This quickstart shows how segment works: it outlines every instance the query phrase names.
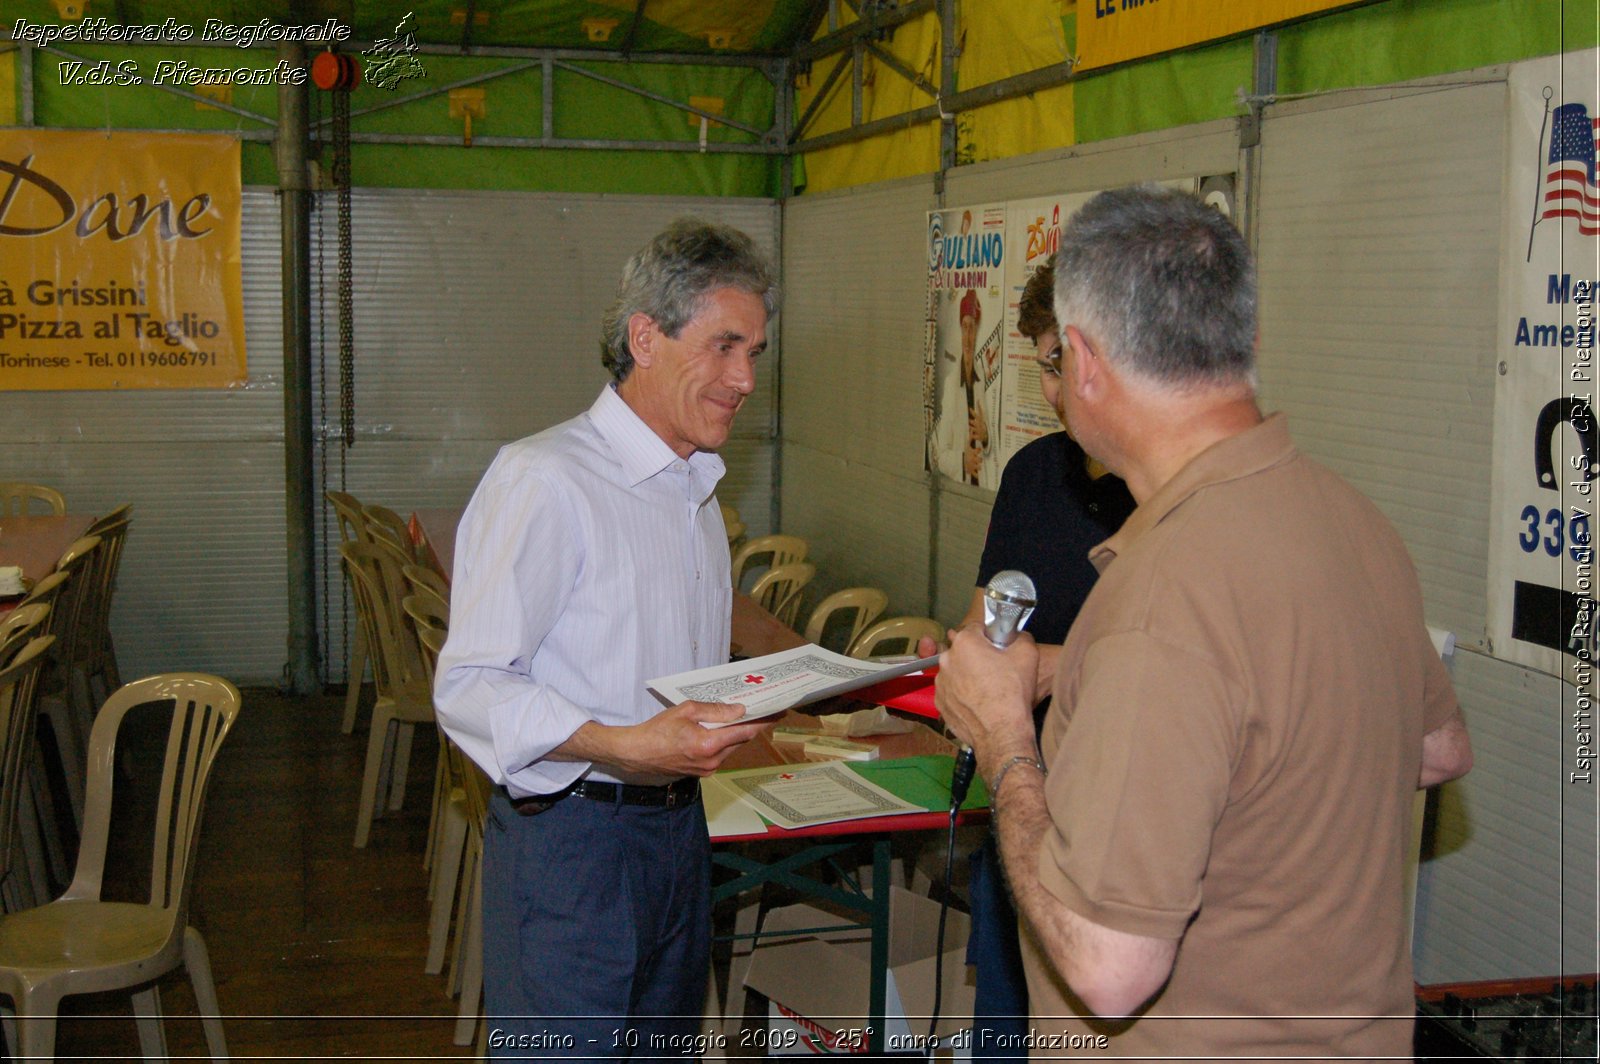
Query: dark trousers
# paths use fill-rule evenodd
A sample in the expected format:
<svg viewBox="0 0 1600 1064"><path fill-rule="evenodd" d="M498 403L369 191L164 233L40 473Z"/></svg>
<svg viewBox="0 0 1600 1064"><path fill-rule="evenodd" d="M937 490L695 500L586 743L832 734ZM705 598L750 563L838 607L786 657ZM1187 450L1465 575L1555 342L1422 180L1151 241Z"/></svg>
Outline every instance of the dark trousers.
<svg viewBox="0 0 1600 1064"><path fill-rule="evenodd" d="M970 859L971 930L966 959L976 970L972 1056L974 1060L1027 1059L1028 1050L1015 1048L1027 1044L1029 998L1020 950L1018 919L1006 887L996 840L991 834Z"/></svg>
<svg viewBox="0 0 1600 1064"><path fill-rule="evenodd" d="M700 803L672 809L616 804L572 796L536 816L520 816L501 793L491 803L484 841L484 986L491 1056L508 1059L685 1059L681 1048L700 1031L710 962L710 845Z"/></svg>

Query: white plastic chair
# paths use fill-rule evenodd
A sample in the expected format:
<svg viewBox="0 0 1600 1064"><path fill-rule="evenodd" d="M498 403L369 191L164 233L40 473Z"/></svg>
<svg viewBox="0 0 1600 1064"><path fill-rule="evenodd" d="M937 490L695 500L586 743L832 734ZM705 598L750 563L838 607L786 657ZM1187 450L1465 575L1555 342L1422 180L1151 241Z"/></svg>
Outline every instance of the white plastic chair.
<svg viewBox="0 0 1600 1064"><path fill-rule="evenodd" d="M43 847L38 844L39 824L31 804L32 796L23 786L31 772L34 749L34 726L36 718L35 686L54 637L39 634L50 609L46 606L27 607L27 623L12 624L9 636L0 635L0 737L4 737L0 753L0 890L4 891L5 911L18 911L49 898L38 887L45 885ZM24 850L24 876L14 876L13 858Z"/></svg>
<svg viewBox="0 0 1600 1064"><path fill-rule="evenodd" d="M352 734L358 712L362 681L366 670L369 654L365 642L364 627L358 620L348 646L347 671L347 693L341 728L344 734ZM334 511L340 527L341 542L370 542L366 519L360 501L348 493L329 490L323 494Z"/></svg>
<svg viewBox="0 0 1600 1064"><path fill-rule="evenodd" d="M728 542L730 549L745 535L747 529L736 508L723 503L718 503L724 523Z"/></svg>
<svg viewBox="0 0 1600 1064"><path fill-rule="evenodd" d="M417 723L434 723L432 701L414 628L404 617L401 607L404 580L383 549L372 543L344 542L339 546L352 584L357 593L358 612L365 630L377 690L369 736L354 842L357 849L366 846L381 790L389 795L388 808L398 809L403 798L411 745L411 734Z"/></svg>
<svg viewBox="0 0 1600 1064"><path fill-rule="evenodd" d="M61 493L47 486L21 482L0 482L0 516L20 516L29 514L31 505L35 501L43 503L50 514L59 516L66 514L66 503Z"/></svg>
<svg viewBox="0 0 1600 1064"><path fill-rule="evenodd" d="M798 615L803 590L815 575L815 566L803 561L773 566L757 580L751 591L751 597L785 625L792 628Z"/></svg>
<svg viewBox="0 0 1600 1064"><path fill-rule="evenodd" d="M193 673L158 675L123 686L109 698L97 716L90 741L90 767L83 831L75 877L61 898L47 905L0 917L0 992L11 997L12 1009L7 1011L7 1036L20 1027L21 1042L9 1037L18 1057L52 1059L59 1001L69 995L138 988L132 994L142 1051L146 1057L166 1057L157 979L182 964L189 973L212 1059L227 1058L220 1013L204 940L188 921L193 868L208 779L218 749L237 716L241 701L236 687L221 678ZM100 900L110 819L118 731L128 711L137 706L164 702L173 705L157 798L149 901L141 904Z"/></svg>
<svg viewBox="0 0 1600 1064"><path fill-rule="evenodd" d="M938 641L945 637L946 629L932 618L904 616L879 621L861 634L847 651L849 657L867 659L886 654L914 654L919 640L925 636Z"/></svg>
<svg viewBox="0 0 1600 1064"><path fill-rule="evenodd" d="M749 539L733 556L731 563L731 581L734 589L739 590L743 578L752 561L765 558L770 567L804 561L808 552L808 543L799 537L790 535L773 534Z"/></svg>
<svg viewBox="0 0 1600 1064"><path fill-rule="evenodd" d="M811 613L804 631L804 638L809 643L821 646L830 620L834 614L851 611L852 619L842 646L847 649L870 624L883 614L888 604L888 597L882 590L870 587L854 587L838 591L824 598Z"/></svg>

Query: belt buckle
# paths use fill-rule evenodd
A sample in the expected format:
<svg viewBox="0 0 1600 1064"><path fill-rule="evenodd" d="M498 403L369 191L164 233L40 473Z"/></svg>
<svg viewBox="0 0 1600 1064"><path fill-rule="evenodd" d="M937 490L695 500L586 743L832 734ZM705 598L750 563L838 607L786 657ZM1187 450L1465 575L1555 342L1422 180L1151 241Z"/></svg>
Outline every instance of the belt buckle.
<svg viewBox="0 0 1600 1064"><path fill-rule="evenodd" d="M698 797L699 789L695 781L690 781L689 785L680 790L676 789L677 784L668 784L665 792L665 807L670 809L689 804Z"/></svg>

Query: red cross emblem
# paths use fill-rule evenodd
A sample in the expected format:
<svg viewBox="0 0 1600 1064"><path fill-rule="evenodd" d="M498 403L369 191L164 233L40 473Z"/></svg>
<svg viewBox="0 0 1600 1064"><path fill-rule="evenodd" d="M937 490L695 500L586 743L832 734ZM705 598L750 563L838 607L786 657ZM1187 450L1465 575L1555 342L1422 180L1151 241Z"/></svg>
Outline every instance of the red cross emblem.
<svg viewBox="0 0 1600 1064"><path fill-rule="evenodd" d="M778 776L778 779L785 780L791 780L796 778L794 774L790 773L783 773Z"/></svg>
<svg viewBox="0 0 1600 1064"><path fill-rule="evenodd" d="M764 683L765 677L759 674L747 674L744 678L744 682L748 684L759 684Z"/></svg>

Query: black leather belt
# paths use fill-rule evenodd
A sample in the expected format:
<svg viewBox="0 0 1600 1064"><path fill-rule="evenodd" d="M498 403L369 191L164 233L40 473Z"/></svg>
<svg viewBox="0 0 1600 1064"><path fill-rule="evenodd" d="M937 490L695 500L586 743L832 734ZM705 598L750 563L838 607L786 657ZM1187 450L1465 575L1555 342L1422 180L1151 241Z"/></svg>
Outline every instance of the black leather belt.
<svg viewBox="0 0 1600 1064"><path fill-rule="evenodd" d="M508 798L514 810L523 816L532 816L544 812L566 797L573 796L616 804L673 808L691 804L699 798L699 781L691 776L662 785L639 785L587 780L580 780L561 791L550 794Z"/></svg>

